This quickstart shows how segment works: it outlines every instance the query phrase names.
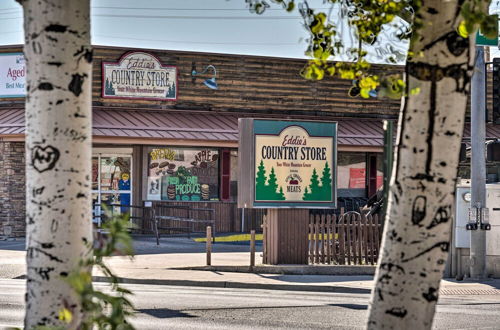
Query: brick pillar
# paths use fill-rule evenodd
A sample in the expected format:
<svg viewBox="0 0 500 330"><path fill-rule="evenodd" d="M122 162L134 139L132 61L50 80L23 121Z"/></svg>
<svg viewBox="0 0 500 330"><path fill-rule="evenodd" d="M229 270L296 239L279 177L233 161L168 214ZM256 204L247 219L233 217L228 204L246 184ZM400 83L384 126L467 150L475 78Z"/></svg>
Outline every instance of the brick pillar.
<svg viewBox="0 0 500 330"><path fill-rule="evenodd" d="M0 142L0 236L4 236L7 231L12 231L11 236L19 237L25 235L25 147L23 142Z"/></svg>

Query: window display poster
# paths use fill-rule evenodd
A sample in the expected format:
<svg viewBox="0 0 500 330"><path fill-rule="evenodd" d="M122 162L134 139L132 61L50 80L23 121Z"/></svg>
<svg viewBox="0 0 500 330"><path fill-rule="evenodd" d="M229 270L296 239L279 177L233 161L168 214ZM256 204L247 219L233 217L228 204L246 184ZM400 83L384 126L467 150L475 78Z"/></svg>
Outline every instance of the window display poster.
<svg viewBox="0 0 500 330"><path fill-rule="evenodd" d="M150 188L149 183L155 180L151 178L159 178L160 182L160 194L161 200L180 201L199 201L218 200L219 194L219 155L217 149L194 149L172 148L155 148L150 153L148 187L148 193Z"/></svg>
<svg viewBox="0 0 500 330"><path fill-rule="evenodd" d="M364 189L366 186L366 169L364 168L349 168L349 188L360 188Z"/></svg>
<svg viewBox="0 0 500 330"><path fill-rule="evenodd" d="M147 200L161 200L161 185L160 187L161 181L161 177L148 177Z"/></svg>

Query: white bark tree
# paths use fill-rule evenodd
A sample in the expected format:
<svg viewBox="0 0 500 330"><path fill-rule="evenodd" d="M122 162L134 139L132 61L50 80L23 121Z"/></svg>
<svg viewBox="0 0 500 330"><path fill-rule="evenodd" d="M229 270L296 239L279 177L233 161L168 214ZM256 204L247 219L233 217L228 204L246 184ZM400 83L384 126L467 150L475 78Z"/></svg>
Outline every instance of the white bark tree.
<svg viewBox="0 0 500 330"><path fill-rule="evenodd" d="M457 33L461 1L423 0L420 12L423 23L418 39L410 45L412 53L420 54L406 64L407 88L420 88L420 94L405 97L399 121L397 153L392 178L386 222L370 308L368 329L431 329L439 288L448 255L459 153L474 56L474 41L460 37Z"/></svg>
<svg viewBox="0 0 500 330"><path fill-rule="evenodd" d="M31 329L41 326L61 326L72 329L77 327L82 317L81 307L73 289L63 279L89 251L86 245L92 241L90 184L91 176L91 105L92 50L90 43L90 0L18 0L24 11L25 44L24 49L27 71L26 123L27 227L27 283L25 328ZM73 313L73 320L69 325L58 318L64 307Z"/></svg>
<svg viewBox="0 0 500 330"><path fill-rule="evenodd" d="M412 36L410 43L411 57L406 64L406 91L399 118L397 155L394 164L381 250L379 258L367 327L371 329L431 329L441 280L448 255L459 154L474 58L474 38L464 39L458 34L472 34L478 25L491 32L492 25L497 25L496 19L487 17L488 0L365 1L361 0L325 0L333 5L342 7L338 22L330 18L330 13L317 13L309 8L306 1L300 1L301 11L311 36L308 52L314 58L304 70L304 76L311 79L321 79L328 74L356 80L362 96L368 97L370 90L375 88L378 78L366 74L365 51L372 49L366 45L377 43L382 28L398 16L408 22L412 29L402 29L401 37ZM359 40L359 48L354 51L344 44L341 19L347 20ZM253 12L262 13L270 5L262 0L246 0ZM326 61L334 55L347 56L353 63L334 63ZM296 0L271 0L292 11ZM385 89L386 95L395 94L389 89ZM386 87L392 80L386 79ZM421 92L412 94L417 88Z"/></svg>

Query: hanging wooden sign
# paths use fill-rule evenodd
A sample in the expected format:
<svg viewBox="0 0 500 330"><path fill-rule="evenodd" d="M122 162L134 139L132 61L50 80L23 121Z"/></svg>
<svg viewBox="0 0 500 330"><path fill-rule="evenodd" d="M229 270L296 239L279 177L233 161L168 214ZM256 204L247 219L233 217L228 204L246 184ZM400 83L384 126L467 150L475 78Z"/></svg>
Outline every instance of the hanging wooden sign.
<svg viewBox="0 0 500 330"><path fill-rule="evenodd" d="M117 63L102 62L102 98L109 98L144 99L150 100L177 100L177 68L174 66L162 65L159 59L153 55L143 52L133 52L125 54Z"/></svg>

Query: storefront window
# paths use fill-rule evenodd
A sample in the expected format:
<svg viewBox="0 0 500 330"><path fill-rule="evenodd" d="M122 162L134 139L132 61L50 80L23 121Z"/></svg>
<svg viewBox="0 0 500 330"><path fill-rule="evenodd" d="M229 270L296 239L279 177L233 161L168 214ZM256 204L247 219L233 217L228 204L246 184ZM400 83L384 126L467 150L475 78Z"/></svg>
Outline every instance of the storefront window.
<svg viewBox="0 0 500 330"><path fill-rule="evenodd" d="M101 157L100 176L101 185L100 188L101 191L112 190L114 191L119 190L130 190L130 179L131 157Z"/></svg>
<svg viewBox="0 0 500 330"><path fill-rule="evenodd" d="M384 156L381 152L380 154L377 154L377 163L376 182L377 190L383 187L384 173Z"/></svg>
<svg viewBox="0 0 500 330"><path fill-rule="evenodd" d="M236 150L231 150L230 155L230 197L231 201L237 201L237 197L238 189L237 191L238 181L238 151Z"/></svg>
<svg viewBox="0 0 500 330"><path fill-rule="evenodd" d="M366 197L366 153L338 152L338 169L337 179L338 197Z"/></svg>
<svg viewBox="0 0 500 330"><path fill-rule="evenodd" d="M132 171L132 158L131 154L127 155L114 155L97 153L92 158L92 194L94 218L95 222L100 223L102 214L104 210L102 206L106 205L108 211L117 214L129 212L130 208L127 206L132 204L132 179L131 175Z"/></svg>
<svg viewBox="0 0 500 330"><path fill-rule="evenodd" d="M147 200L198 201L219 200L219 153L217 149L212 149L206 148L200 149L164 147L166 148L153 148L148 154L148 177Z"/></svg>

